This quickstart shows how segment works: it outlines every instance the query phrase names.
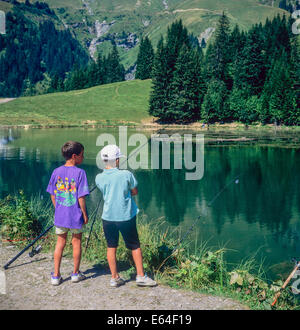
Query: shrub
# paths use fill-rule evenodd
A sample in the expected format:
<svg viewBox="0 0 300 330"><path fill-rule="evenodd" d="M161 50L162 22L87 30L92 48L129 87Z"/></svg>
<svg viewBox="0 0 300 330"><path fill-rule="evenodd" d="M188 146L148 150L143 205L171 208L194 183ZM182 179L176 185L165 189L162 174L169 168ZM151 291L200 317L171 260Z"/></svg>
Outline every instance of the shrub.
<svg viewBox="0 0 300 330"><path fill-rule="evenodd" d="M25 198L23 191L20 191L18 195L14 196L9 195L4 199L0 201L0 217L1 233L2 237L8 240L12 240L16 241L20 240L29 239L36 236L40 233L41 229L41 225L37 218L33 214L31 208L30 202Z"/></svg>

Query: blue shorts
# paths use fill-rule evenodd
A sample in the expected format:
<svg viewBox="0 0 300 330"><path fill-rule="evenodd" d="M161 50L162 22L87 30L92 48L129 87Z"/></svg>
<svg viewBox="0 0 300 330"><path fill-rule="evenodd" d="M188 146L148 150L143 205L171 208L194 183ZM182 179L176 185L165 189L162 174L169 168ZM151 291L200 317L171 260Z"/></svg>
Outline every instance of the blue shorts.
<svg viewBox="0 0 300 330"><path fill-rule="evenodd" d="M136 224L136 217L134 217L130 220L126 221L108 221L102 219L103 225L104 234L107 242L107 246L110 248L114 248L118 247L119 237L119 232L121 232L123 238L126 246L129 250L134 250L140 247L140 243L137 231Z"/></svg>

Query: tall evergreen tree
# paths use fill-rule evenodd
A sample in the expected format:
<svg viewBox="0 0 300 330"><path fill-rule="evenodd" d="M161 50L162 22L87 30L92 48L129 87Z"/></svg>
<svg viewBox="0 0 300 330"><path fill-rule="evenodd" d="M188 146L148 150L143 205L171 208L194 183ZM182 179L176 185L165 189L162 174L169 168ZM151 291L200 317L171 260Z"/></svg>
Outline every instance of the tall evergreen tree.
<svg viewBox="0 0 300 330"><path fill-rule="evenodd" d="M208 66L206 70L210 72L210 78L217 79L223 81L230 87L230 79L228 69L228 65L231 59L230 57L231 53L230 40L230 34L229 21L227 16L223 12L218 22L217 28L215 34L215 38L212 46L210 50L207 54L206 65Z"/></svg>
<svg viewBox="0 0 300 330"><path fill-rule="evenodd" d="M155 54L153 67L152 74L152 86L150 95L149 106L149 114L156 117L160 117L164 110L167 102L166 93L168 86L168 82L166 78L167 74L166 54L166 50L164 46L164 40L162 36L157 45L157 50Z"/></svg>
<svg viewBox="0 0 300 330"><path fill-rule="evenodd" d="M120 62L119 54L117 48L116 44L114 44L111 52L106 59L105 64L106 73L105 71L106 79L106 83L111 83L115 82L124 81L125 79L125 71L124 67Z"/></svg>
<svg viewBox="0 0 300 330"><path fill-rule="evenodd" d="M137 58L137 65L135 77L137 79L145 80L143 79L150 79L153 65L154 55L154 51L151 43L148 37L146 35L145 39L142 38L141 40L138 57Z"/></svg>
<svg viewBox="0 0 300 330"><path fill-rule="evenodd" d="M207 91L204 98L202 105L201 113L201 117L207 124L219 121L224 121L228 119L227 114L228 109L227 96L228 91L227 90L226 85L223 81L216 79L210 81L207 87Z"/></svg>
<svg viewBox="0 0 300 330"><path fill-rule="evenodd" d="M170 90L176 63L181 47L184 45L189 48L191 47L187 30L182 24L181 20L173 23L168 29L165 45L162 37L159 42L155 56L152 74L152 90L150 98L150 102L149 113L160 118L164 121L167 117L169 121L170 119L167 114L169 110L168 108L170 104Z"/></svg>
<svg viewBox="0 0 300 330"><path fill-rule="evenodd" d="M253 28L255 29L250 30L247 36L246 42L244 47L240 54L236 60L233 71L234 79L234 87L241 89L245 89L249 91L249 95L258 95L262 91L265 79L266 70L265 65L263 47L263 40L257 28Z"/></svg>
<svg viewBox="0 0 300 330"><path fill-rule="evenodd" d="M290 125L298 125L300 118L299 108L297 108L296 99L296 94L293 88L293 81L290 68L287 62L287 54L283 51L281 57L273 61L274 62L267 79L265 85L261 98L261 119L265 122Z"/></svg>
<svg viewBox="0 0 300 330"><path fill-rule="evenodd" d="M197 49L190 49L185 45L183 45L176 62L174 74L170 89L170 94L168 110L164 115L166 120L185 122L200 120L201 105L205 91L205 85L202 78L201 67L201 58Z"/></svg>

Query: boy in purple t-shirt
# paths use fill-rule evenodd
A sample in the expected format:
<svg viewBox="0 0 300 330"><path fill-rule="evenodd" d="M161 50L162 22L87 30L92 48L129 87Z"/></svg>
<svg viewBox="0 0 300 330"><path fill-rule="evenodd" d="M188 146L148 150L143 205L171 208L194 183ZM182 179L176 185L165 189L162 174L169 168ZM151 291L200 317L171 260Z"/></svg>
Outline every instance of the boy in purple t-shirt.
<svg viewBox="0 0 300 330"><path fill-rule="evenodd" d="M81 256L81 246L82 230L83 224L88 224L88 218L85 201L85 196L89 194L88 184L85 171L75 166L81 164L84 158L84 148L82 144L78 142L70 141L64 144L61 150L62 154L66 161L65 165L56 168L53 172L46 191L50 193L52 202L55 208L54 224L56 228L57 242L54 254L54 271L51 275L51 284L58 285L63 281L60 272L60 266L63 252L66 242L68 231L72 233L73 256L74 264L74 270L71 276L71 282L77 282L85 278L83 274L79 271Z"/></svg>

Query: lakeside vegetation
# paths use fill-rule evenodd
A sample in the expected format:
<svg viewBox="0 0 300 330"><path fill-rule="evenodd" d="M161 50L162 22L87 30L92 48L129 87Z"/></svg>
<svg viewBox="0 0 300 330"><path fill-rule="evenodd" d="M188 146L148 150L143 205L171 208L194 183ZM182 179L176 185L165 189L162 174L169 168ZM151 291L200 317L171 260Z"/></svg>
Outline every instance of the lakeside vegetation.
<svg viewBox="0 0 300 330"><path fill-rule="evenodd" d="M262 264L257 264L253 257L243 261L236 265L229 265L226 261L226 248L210 248L205 241L197 248L190 245L186 239L178 246L181 236L178 231L171 232L161 218L149 223L145 215L139 215L137 219L145 270L153 275L159 283L171 286L175 288L187 289L213 295L227 296L239 301L253 309L270 309L275 294L284 282L280 280L272 282L267 279ZM41 225L44 229L53 223L53 208L50 201L44 202L37 196L27 200L21 191L18 195L5 197L7 198L0 201L0 214L1 238L3 242L8 241L22 248L41 232ZM83 235L83 258L87 261L94 263L99 267L108 267L106 259L106 245L100 219L94 211L90 216L90 221ZM118 251L118 259L122 276L129 279L135 277L135 270L131 259L131 255L121 239ZM282 293L274 309L299 309L299 304L288 286ZM52 252L56 243L56 235L52 232L39 242L43 247L44 251ZM90 226L95 216L97 218L91 237L88 249L85 253L84 249ZM64 255L72 261L72 247L68 244ZM38 222L40 226L36 226Z"/></svg>

